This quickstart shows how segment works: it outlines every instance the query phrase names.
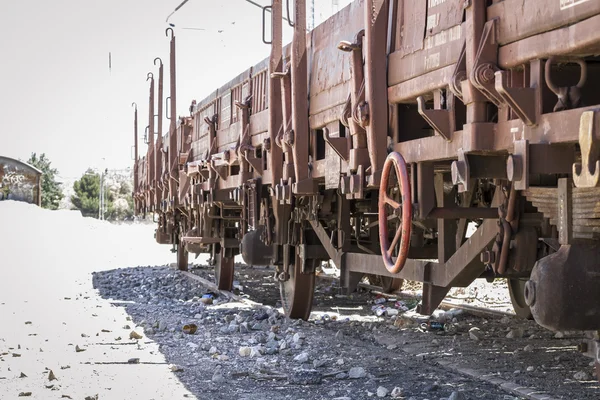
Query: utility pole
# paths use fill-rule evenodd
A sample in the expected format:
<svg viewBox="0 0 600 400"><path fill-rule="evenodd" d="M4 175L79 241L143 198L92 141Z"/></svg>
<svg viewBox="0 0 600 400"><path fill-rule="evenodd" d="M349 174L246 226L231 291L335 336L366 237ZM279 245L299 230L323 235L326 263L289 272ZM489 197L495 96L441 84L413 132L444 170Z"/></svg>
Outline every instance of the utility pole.
<svg viewBox="0 0 600 400"><path fill-rule="evenodd" d="M103 201L103 186L104 172L101 172L100 181L100 187L99 200L98 219L101 220L103 219L102 211L103 207L102 203Z"/></svg>
<svg viewBox="0 0 600 400"><path fill-rule="evenodd" d="M108 171L107 167L101 174L100 181L100 185L99 206L99 210L98 217L101 221L105 219L105 198L104 179L108 172Z"/></svg>

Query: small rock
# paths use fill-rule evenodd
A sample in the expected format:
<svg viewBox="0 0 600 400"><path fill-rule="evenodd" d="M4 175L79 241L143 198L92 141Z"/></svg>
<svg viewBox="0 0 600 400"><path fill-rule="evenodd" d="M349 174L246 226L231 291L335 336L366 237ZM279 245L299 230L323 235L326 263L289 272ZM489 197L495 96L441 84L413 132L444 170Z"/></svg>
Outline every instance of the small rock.
<svg viewBox="0 0 600 400"><path fill-rule="evenodd" d="M315 369L319 368L327 364L328 360L324 359L318 359L320 360L315 360L313 361L313 365Z"/></svg>
<svg viewBox="0 0 600 400"><path fill-rule="evenodd" d="M506 336L506 338L512 339L517 338L523 338L524 335L524 331L522 329L518 328L514 328L510 330Z"/></svg>
<svg viewBox="0 0 600 400"><path fill-rule="evenodd" d="M242 357L249 357L252 351L253 350L249 347L244 346L239 348L239 355Z"/></svg>
<svg viewBox="0 0 600 400"><path fill-rule="evenodd" d="M131 331L129 338L133 340L139 340L143 338L143 336L138 333L134 331Z"/></svg>
<svg viewBox="0 0 600 400"><path fill-rule="evenodd" d="M524 351L529 352L533 352L534 350L534 346L530 344L524 347Z"/></svg>
<svg viewBox="0 0 600 400"><path fill-rule="evenodd" d="M179 372L183 371L183 367L182 367L178 365L173 364L170 366L170 370L173 372Z"/></svg>
<svg viewBox="0 0 600 400"><path fill-rule="evenodd" d="M500 319L500 323L505 325L510 323L511 319L507 316L505 316ZM458 392L452 392L455 393L460 393Z"/></svg>
<svg viewBox="0 0 600 400"><path fill-rule="evenodd" d="M124 324L123 329L127 330L131 329L130 325L125 325Z"/></svg>
<svg viewBox="0 0 600 400"><path fill-rule="evenodd" d="M573 375L574 379L581 381L586 381L590 380L590 376L585 372L583 371L578 371Z"/></svg>
<svg viewBox="0 0 600 400"><path fill-rule="evenodd" d="M52 370L50 370L48 376L48 380L50 381L57 380L56 376L55 375Z"/></svg>
<svg viewBox="0 0 600 400"><path fill-rule="evenodd" d="M212 382L219 383L221 383L225 381L225 379L220 368L217 368L215 372L212 377Z"/></svg>
<svg viewBox="0 0 600 400"><path fill-rule="evenodd" d="M308 362L309 358L309 357L308 353L304 352L303 352L294 357L294 361L295 361L299 363L304 363Z"/></svg>
<svg viewBox="0 0 600 400"><path fill-rule="evenodd" d="M347 376L351 379L357 379L366 377L366 372L364 368L360 367L352 367L349 371Z"/></svg>
<svg viewBox="0 0 600 400"><path fill-rule="evenodd" d="M479 328L475 327L474 327L469 330L469 337L473 340L479 341L480 340L484 337L483 333Z"/></svg>
<svg viewBox="0 0 600 400"><path fill-rule="evenodd" d="M18 395L18 397L28 397L32 395L32 392L20 392Z"/></svg>
<svg viewBox="0 0 600 400"><path fill-rule="evenodd" d="M527 372L531 372L535 370L536 369L532 366L528 366L526 370Z"/></svg>
<svg viewBox="0 0 600 400"><path fill-rule="evenodd" d="M557 332L554 336L554 338L559 339L561 339L565 337L564 333L559 331L560 332Z"/></svg>
<svg viewBox="0 0 600 400"><path fill-rule="evenodd" d="M462 392L454 391L453 391L451 395L448 398L448 400L464 400L466 399L463 393Z"/></svg>
<svg viewBox="0 0 600 400"><path fill-rule="evenodd" d="M336 379L341 380L346 379L348 376L349 375L343 372L336 374L335 377Z"/></svg>
<svg viewBox="0 0 600 400"><path fill-rule="evenodd" d="M21 373L19 377L20 378L25 378L28 376L22 372Z"/></svg>
<svg viewBox="0 0 600 400"><path fill-rule="evenodd" d="M140 360L139 358L131 358L128 360L128 364L139 364Z"/></svg>
<svg viewBox="0 0 600 400"><path fill-rule="evenodd" d="M86 349L81 348L77 345L76 344L75 351L78 352L82 352L86 350Z"/></svg>
<svg viewBox="0 0 600 400"><path fill-rule="evenodd" d="M403 396L403 392L402 388L398 387L394 387L394 388L391 393L391 397L396 399L404 397Z"/></svg>
<svg viewBox="0 0 600 400"><path fill-rule="evenodd" d="M218 351L216 347L215 346L211 346L208 352L210 354L208 355L213 355L218 353Z"/></svg>
<svg viewBox="0 0 600 400"><path fill-rule="evenodd" d="M261 345L258 345L251 348L250 358L260 357L263 353L264 355L265 349Z"/></svg>
<svg viewBox="0 0 600 400"><path fill-rule="evenodd" d="M389 390L386 388L382 386L379 386L377 389L377 397L378 397L382 398L387 396L389 394Z"/></svg>

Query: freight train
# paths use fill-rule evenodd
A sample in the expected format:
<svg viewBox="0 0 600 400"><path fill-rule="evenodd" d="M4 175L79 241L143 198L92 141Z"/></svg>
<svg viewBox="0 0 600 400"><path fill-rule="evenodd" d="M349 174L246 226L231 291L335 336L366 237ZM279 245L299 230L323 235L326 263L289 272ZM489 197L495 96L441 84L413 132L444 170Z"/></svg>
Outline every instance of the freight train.
<svg viewBox="0 0 600 400"><path fill-rule="evenodd" d="M150 84L147 155L139 157L136 107L135 116L135 213L157 217L156 242L173 246L179 269L188 268L188 254L209 253L219 289L231 289L236 255L241 254L247 264L273 266L286 315L307 320L311 311L316 269L326 260L339 268L341 286L351 292L365 276L375 277L384 290L397 290L405 279L424 283L419 313L431 315L452 287L465 287L478 278L507 280L515 313L554 331L588 331L587 353L599 363L600 289L600 79L600 0L356 0L312 30L307 30L306 0L274 0L263 9L263 41L271 46L270 57L241 73L190 108L190 116L177 116L176 39L170 27L169 98L163 93L163 64L159 59L158 93L152 73L147 76ZM283 23L293 27L293 41L284 46L282 42ZM163 102L171 125L163 132Z"/></svg>

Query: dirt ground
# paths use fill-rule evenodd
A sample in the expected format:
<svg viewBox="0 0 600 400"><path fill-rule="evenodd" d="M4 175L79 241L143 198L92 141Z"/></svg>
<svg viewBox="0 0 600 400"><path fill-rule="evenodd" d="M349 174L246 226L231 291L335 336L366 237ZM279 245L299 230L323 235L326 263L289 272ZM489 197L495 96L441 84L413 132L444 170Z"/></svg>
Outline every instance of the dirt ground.
<svg viewBox="0 0 600 400"><path fill-rule="evenodd" d="M343 296L334 279L318 278L314 310L308 322L288 320L281 315L278 288L269 269L237 266L235 280L240 301L212 290L168 266L175 258L167 246L157 246L152 237L153 226L114 226L67 212L51 212L27 205L5 202L0 205L0 220L7 225L0 232L2 264L0 280L0 399L185 399L336 399L401 398L409 400L474 399L596 399L600 389L589 359L574 351L582 335L549 332L530 322L508 317L480 317L454 310L436 312L431 320L445 324L443 330L429 330L426 319L410 311L416 304L414 283L381 304L379 295L366 290ZM454 291L452 296L475 305L482 301L508 310L506 290L499 282L491 285L480 282L470 287ZM191 272L212 281L212 269L198 266ZM383 306L387 313L377 317L372 307ZM184 326L197 326L193 333Z"/></svg>

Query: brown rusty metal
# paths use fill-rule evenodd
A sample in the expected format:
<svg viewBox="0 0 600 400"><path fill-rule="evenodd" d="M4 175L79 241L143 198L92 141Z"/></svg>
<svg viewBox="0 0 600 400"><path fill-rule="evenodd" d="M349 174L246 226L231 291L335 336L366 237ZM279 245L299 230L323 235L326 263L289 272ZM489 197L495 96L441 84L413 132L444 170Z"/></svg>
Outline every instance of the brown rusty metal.
<svg viewBox="0 0 600 400"><path fill-rule="evenodd" d="M315 187L312 179L309 175L308 165L309 141L308 108L308 57L306 45L306 0L295 0L294 5L294 34L292 42L290 63L291 67L291 131L285 131L284 140L292 149L295 180L292 192L300 194L310 194L315 193Z"/></svg>
<svg viewBox="0 0 600 400"><path fill-rule="evenodd" d="M147 76L147 80L150 80L149 95L149 123L148 127L149 131L148 146L148 184L151 190L155 188L156 161L155 140L154 135L155 131L154 120L155 122L154 107L154 79L153 75L150 71ZM150 193L149 204L151 210L154 210L155 202L155 197L153 193Z"/></svg>
<svg viewBox="0 0 600 400"><path fill-rule="evenodd" d="M379 181L385 160L387 143L383 140L387 135L387 118L388 112L386 70L386 40L389 5L387 0L364 0L365 38L366 45L365 56L365 108L368 109L369 122L366 126L367 143L369 151L370 165L370 175L367 186L374 187L380 186Z"/></svg>
<svg viewBox="0 0 600 400"><path fill-rule="evenodd" d="M162 128L163 120L163 81L164 77L163 64L161 59L157 57L154 60L154 65L159 60L159 72L158 95L157 102L158 106L157 123L157 139L154 152L155 154L155 166L156 170L155 174L156 180L156 194L155 203L158 209L159 208L162 200L163 194L162 176L163 170L163 132Z"/></svg>
<svg viewBox="0 0 600 400"><path fill-rule="evenodd" d="M412 221L412 211L410 183L409 184L408 173L404 160L400 154L393 152L388 155L384 166L380 182L378 212L379 210L379 236L384 264L388 271L393 273L397 273L402 270L407 259L410 242L410 238ZM388 225L387 223L388 213L386 209L386 205L391 206L395 215L400 218L400 226L397 230L391 243L388 242ZM401 201L399 202L390 197L387 192L390 181L390 174L393 167L399 186L399 193L401 197ZM399 246L395 261L391 260L397 244Z"/></svg>
<svg viewBox="0 0 600 400"><path fill-rule="evenodd" d="M598 102L595 55L600 53L600 4L588 0L563 9L564 2L491 1L391 2L384 0L356 0L313 30L306 32L306 1L294 2L294 39L288 47L282 44L282 0L271 3L272 33L270 57L247 69L190 107L190 117L176 118L175 37L170 32L170 87L168 144L162 142L162 85L159 77L158 137L143 157L136 149L134 199L137 214L159 211L157 241L181 247L180 257L187 257L187 251L209 252L217 262L221 255L230 261L241 250L250 261L276 265L285 311L290 316L308 318L312 300L312 272L320 259L330 259L341 270L342 284L350 291L364 273L424 282L422 313L432 313L452 286L468 286L475 278L500 276L515 280L514 298L536 258L559 245L576 246L590 253L600 238L600 212L596 121ZM229 283L229 261L215 274ZM480 226L474 234L466 239L466 227L473 220ZM558 267L554 274L566 273L560 261L545 260ZM566 61L578 63L583 69L558 67ZM558 278L553 289L558 292L563 282ZM149 120L149 136L157 131ZM400 245L399 258L392 253Z"/></svg>

